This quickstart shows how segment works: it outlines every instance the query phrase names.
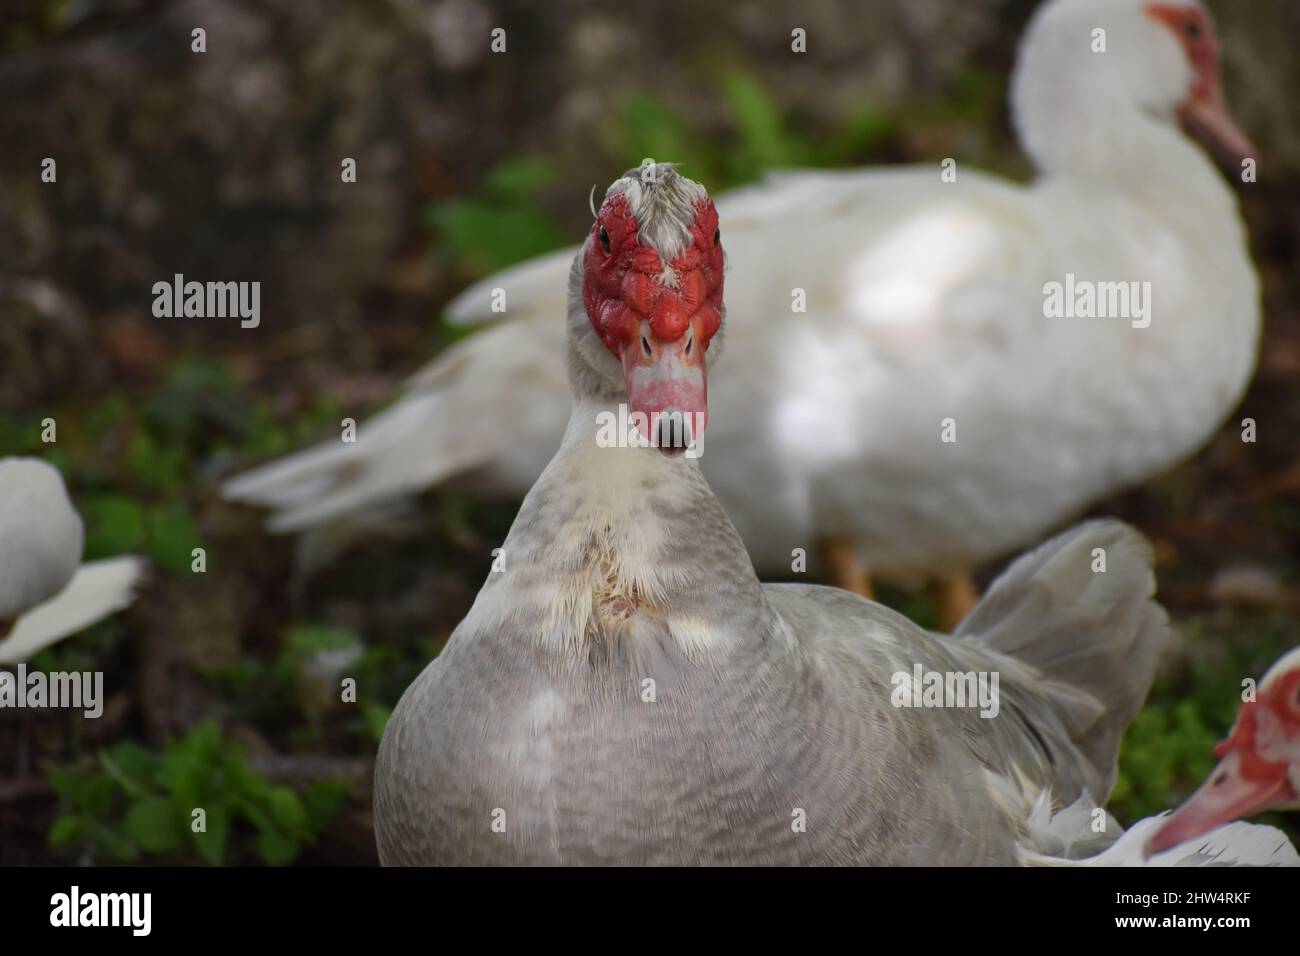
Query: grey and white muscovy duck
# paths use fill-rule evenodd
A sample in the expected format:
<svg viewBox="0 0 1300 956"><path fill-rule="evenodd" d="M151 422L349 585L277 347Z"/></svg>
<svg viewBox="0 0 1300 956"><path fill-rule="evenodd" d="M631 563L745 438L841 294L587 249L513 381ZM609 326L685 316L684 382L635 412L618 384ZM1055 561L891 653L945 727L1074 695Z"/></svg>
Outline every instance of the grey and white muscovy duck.
<svg viewBox="0 0 1300 956"><path fill-rule="evenodd" d="M70 499L62 477L56 468L37 458L0 458L0 664L24 662L46 647L129 605L145 568L142 560L133 556L82 563L84 526Z"/></svg>
<svg viewBox="0 0 1300 956"><path fill-rule="evenodd" d="M1120 738L1145 697L1167 629L1143 538L1117 521L1088 522L1013 562L952 638L929 633L893 611L846 591L804 584L761 585L742 542L688 448L720 455L706 440L708 381L723 341L723 255L716 211L703 188L663 165L631 172L611 186L568 279L567 352L574 407L559 450L525 499L492 573L445 648L403 695L386 728L375 767L375 820L380 858L387 864L1015 864L1066 849L1042 808L1106 798L1112 786ZM996 677L994 706L916 706L932 674ZM632 441L610 443L609 422L624 415ZM757 506L765 492L757 480L749 491Z"/></svg>
<svg viewBox="0 0 1300 956"><path fill-rule="evenodd" d="M942 182L939 157L920 167L780 172L720 200L731 263L729 352L744 370L722 380L711 396L717 419L703 469L761 572L785 576L797 547L840 585L868 593L862 568L889 576L946 578L940 597L949 624L961 617L973 593L961 571L1035 542L1090 503L1164 471L1200 448L1237 403L1254 368L1261 320L1258 282L1232 188L1190 134L1239 161L1254 149L1231 119L1222 90L1217 40L1207 11L1195 0L1048 0L1038 10L1021 43L1010 99L1019 139L1039 174L1025 186L958 164L956 182ZM459 476L471 476L477 488L523 495L549 460L570 413L562 336L563 278L574 253L569 249L486 278L450 305L452 320L489 326L450 349L415 376L406 395L359 430L357 443L331 442L240 476L225 486L228 496L272 509L272 528L293 532L362 513L369 507ZM1079 290L1092 283L1150 283L1145 329L1124 318L1045 318L1045 288L1077 282ZM806 294L807 314L791 313L794 290ZM951 417L955 442L934 440ZM1095 30L1106 30L1106 51L1098 52Z"/></svg>

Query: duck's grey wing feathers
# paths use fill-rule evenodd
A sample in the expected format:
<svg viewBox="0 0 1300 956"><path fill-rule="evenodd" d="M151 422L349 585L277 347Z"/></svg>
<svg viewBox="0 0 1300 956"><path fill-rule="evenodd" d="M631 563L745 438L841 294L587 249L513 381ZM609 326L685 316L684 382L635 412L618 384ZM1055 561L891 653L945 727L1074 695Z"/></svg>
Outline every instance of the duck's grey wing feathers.
<svg viewBox="0 0 1300 956"><path fill-rule="evenodd" d="M1013 701L1024 710L1026 722L1037 729L1058 725L1068 737L1069 748L1047 739L1055 763L1074 750L1085 759L1080 780L1055 792L1072 801L1083 788L1104 801L1114 785L1119 742L1148 694L1161 653L1169 644L1169 625L1166 611L1154 600L1155 586L1150 545L1137 531L1117 520L1086 521L1019 558L1000 576L954 635L958 655L964 644L985 648L1032 668L1036 676Z"/></svg>

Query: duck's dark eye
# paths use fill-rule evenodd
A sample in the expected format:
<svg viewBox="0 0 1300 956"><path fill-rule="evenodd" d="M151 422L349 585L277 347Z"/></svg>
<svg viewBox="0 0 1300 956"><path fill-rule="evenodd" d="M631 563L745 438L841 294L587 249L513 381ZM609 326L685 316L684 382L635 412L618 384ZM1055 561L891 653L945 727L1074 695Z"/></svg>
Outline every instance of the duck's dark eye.
<svg viewBox="0 0 1300 956"><path fill-rule="evenodd" d="M611 247L610 238L605 227L602 225L599 230L598 237L599 242L604 252L608 255L611 251Z"/></svg>
<svg viewBox="0 0 1300 956"><path fill-rule="evenodd" d="M1187 37L1192 40L1199 40L1202 34L1201 25L1196 20L1189 20L1186 24L1184 30Z"/></svg>
<svg viewBox="0 0 1300 956"><path fill-rule="evenodd" d="M715 229L715 233L713 239L713 243L716 247L720 242L720 227Z"/></svg>

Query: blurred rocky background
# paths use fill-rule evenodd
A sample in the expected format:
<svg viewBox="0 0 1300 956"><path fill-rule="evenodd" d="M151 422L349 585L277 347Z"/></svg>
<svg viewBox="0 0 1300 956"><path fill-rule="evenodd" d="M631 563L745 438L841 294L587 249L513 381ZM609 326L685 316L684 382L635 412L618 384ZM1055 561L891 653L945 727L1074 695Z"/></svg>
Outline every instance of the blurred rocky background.
<svg viewBox="0 0 1300 956"><path fill-rule="evenodd" d="M582 237L588 190L648 156L680 162L715 191L779 166L930 162L947 155L1019 179L1030 173L1011 136L1004 96L1016 43L1035 0L829 0L797 4L703 1L618 5L554 0L5 0L0 26L0 454L41 454L62 467L88 522L88 557L137 551L152 559L153 580L134 610L48 652L38 663L53 669L104 669L111 699L103 719L0 712L0 863L90 861L374 863L368 813L370 760L389 708L468 608L515 507L461 490L429 494L383 538L349 545L266 538L253 516L216 500L219 477L333 432L341 416L365 417L455 334L439 318L448 297L485 272ZM1212 764L1209 748L1234 715L1241 682L1300 640L1300 98L1300 6L1292 0L1218 1L1228 95L1238 119L1262 147L1259 182L1239 189L1264 284L1267 321L1259 378L1221 436L1191 464L1098 510L1132 518L1156 540L1163 594L1186 638L1126 744L1116 802L1122 820L1176 803ZM262 282L262 323L153 318L151 285L175 275ZM201 798L217 810L217 833L197 840L176 824L179 808ZM356 706L337 702L338 675L352 674L367 691ZM892 592L886 597L923 621L932 618L923 596ZM58 446L40 445L38 423L48 415L60 422ZM1235 422L1248 415L1259 421L1259 443L1243 445ZM189 573L191 547L208 549L208 573ZM808 54L790 52L792 28L807 30ZM506 30L506 53L489 52L491 30ZM43 158L57 160L57 183L41 182ZM356 159L356 183L340 181L343 158ZM206 30L206 53L191 52L193 29Z"/></svg>

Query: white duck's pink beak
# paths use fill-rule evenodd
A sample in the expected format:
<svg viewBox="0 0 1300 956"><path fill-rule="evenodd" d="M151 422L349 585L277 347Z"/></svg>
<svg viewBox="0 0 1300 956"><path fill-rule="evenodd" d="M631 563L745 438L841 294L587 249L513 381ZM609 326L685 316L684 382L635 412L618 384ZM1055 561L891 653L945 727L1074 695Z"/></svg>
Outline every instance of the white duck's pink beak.
<svg viewBox="0 0 1300 956"><path fill-rule="evenodd" d="M621 349L629 407L642 434L665 453L683 451L702 435L708 419L707 382L704 348L700 347L694 320L690 322L684 334L672 341L663 341L655 335L648 322L642 321L640 333Z"/></svg>
<svg viewBox="0 0 1300 956"><path fill-rule="evenodd" d="M1215 83L1206 94L1192 98L1181 110L1181 119L1188 133L1225 159L1238 163L1245 159L1258 157L1258 149L1232 117L1220 84Z"/></svg>
<svg viewBox="0 0 1300 956"><path fill-rule="evenodd" d="M1276 806L1288 805L1296 800L1296 794L1289 781L1285 764L1265 764L1257 759L1250 778L1243 773L1241 753L1233 750L1222 760L1204 783L1164 824L1148 841L1144 849L1145 855L1150 856L1211 831L1233 820L1250 816Z"/></svg>

